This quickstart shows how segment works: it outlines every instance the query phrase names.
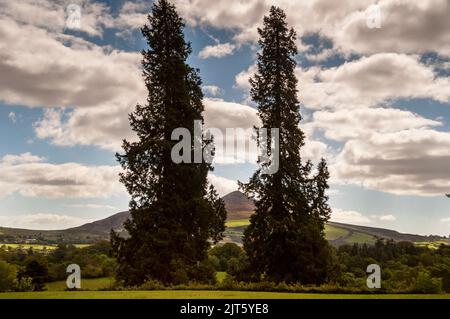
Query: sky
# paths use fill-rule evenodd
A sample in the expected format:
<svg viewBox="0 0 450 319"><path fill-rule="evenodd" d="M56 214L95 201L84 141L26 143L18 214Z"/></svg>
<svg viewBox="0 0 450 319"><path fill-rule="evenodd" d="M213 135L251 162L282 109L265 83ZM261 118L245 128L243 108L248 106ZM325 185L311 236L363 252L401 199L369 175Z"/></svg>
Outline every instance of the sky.
<svg viewBox="0 0 450 319"><path fill-rule="evenodd" d="M307 136L301 157L317 162L322 156L327 159L331 174L329 195L333 221L393 229L408 233L450 235L450 199L445 197L450 188L450 0L404 0L311 1L267 0L174 0L177 10L186 22L185 36L193 48L187 63L199 69L203 82L206 128L250 128L259 123L254 104L249 97L249 78L254 74L257 52L258 28L271 5L280 6L287 14L287 21L296 30L298 51L296 72L302 119L300 126ZM42 229L58 229L71 227L102 218L127 209L129 197L118 179L119 167L114 155L121 150L122 138L133 139L127 116L138 103L145 103L146 93L140 70L141 50L147 47L139 28L144 24L152 1L38 0L0 1L0 226ZM236 163L217 158L209 178L222 196L237 189L236 180L247 181L256 167L253 161ZM71 11L74 4L80 9L80 15Z"/></svg>

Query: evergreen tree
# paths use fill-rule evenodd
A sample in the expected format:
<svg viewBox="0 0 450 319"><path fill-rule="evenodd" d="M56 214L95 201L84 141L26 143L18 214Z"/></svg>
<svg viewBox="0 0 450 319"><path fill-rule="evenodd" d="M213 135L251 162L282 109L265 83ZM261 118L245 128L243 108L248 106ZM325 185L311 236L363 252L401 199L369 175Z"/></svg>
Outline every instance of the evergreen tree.
<svg viewBox="0 0 450 319"><path fill-rule="evenodd" d="M279 281L310 283L319 283L326 279L330 249L324 237L324 222L328 219L330 212L325 191L328 187L328 173L325 160L320 163L318 174L311 178L312 165L309 161L303 164L301 159L300 150L304 143L304 135L299 126L301 118L299 111L299 102L297 96L297 80L294 72L296 64L294 57L297 53L295 31L287 26L285 13L280 8L272 7L269 15L264 18L263 28L258 30L260 37L259 43L261 50L258 56L257 72L250 81L252 99L256 102L263 127L268 128L279 128L279 170L271 175L264 174L263 168L271 162L260 163L260 168L256 171L247 184L240 183L241 190L255 200L255 214L251 216L250 223L244 234L244 247L248 256L248 266L256 281L263 275L270 280ZM267 141L269 150L272 143L269 133ZM262 145L266 142L258 140L258 145Z"/></svg>
<svg viewBox="0 0 450 319"><path fill-rule="evenodd" d="M312 191L311 195L312 197L312 211L314 216L321 231L324 232L324 228L325 224L329 219L331 215L331 209L328 203L328 197L326 191L329 189L328 180L330 176L327 165L326 160L322 158L317 167L317 173L311 181L312 183L311 187Z"/></svg>
<svg viewBox="0 0 450 319"><path fill-rule="evenodd" d="M18 275L19 279L26 277L30 277L32 280L33 291L43 291L45 287L45 284L48 280L48 267L45 261L41 259L31 257L26 263L25 269L21 271Z"/></svg>
<svg viewBox="0 0 450 319"><path fill-rule="evenodd" d="M117 277L127 285L137 285L149 278L166 283L181 283L193 280L205 282L214 281L214 272L206 263L210 240L217 241L221 239L226 215L223 201L219 197L211 185L208 189L207 174L212 169L209 163L173 163L171 156L172 147L178 142L170 140L173 130L177 128L187 128L191 134L191 159L194 153L194 120L203 120L202 113L204 109L202 102L201 82L197 70L190 67L185 61L191 52L190 44L185 42L183 33L184 23L177 13L174 6L165 0L159 0L152 6L152 12L148 17L148 24L142 28L142 34L146 38L149 48L143 51L143 74L148 92L147 105L137 105L135 111L129 116L132 129L137 133L138 142L123 141L124 155L117 154L117 158L124 170L121 176L121 181L126 187L131 196L130 211L132 218L125 223L125 228L130 236L125 239L112 232L112 246L119 263ZM203 149L211 142L202 137L200 143Z"/></svg>

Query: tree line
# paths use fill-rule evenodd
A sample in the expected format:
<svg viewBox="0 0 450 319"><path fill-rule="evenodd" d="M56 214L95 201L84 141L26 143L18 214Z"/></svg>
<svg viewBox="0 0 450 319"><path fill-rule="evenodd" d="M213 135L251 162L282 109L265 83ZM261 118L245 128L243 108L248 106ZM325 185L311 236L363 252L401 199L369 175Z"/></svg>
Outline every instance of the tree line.
<svg viewBox="0 0 450 319"><path fill-rule="evenodd" d="M141 284L130 287L143 290L178 289L253 290L293 292L354 293L450 293L450 247L443 245L435 249L417 246L409 242L395 242L391 240L378 240L374 245L358 244L346 245L331 249L332 258L335 262L335 266L329 274L326 282L320 285L291 282L275 282L268 278L257 281L250 279L254 274L243 271L247 266L247 255L243 248L233 243L217 245L209 249L206 263L217 274L217 279L205 284L191 279L188 283L176 282L166 285L150 277ZM65 281L68 275L67 266L74 263L80 265L81 271L82 288L84 286L83 279L113 277L118 265L112 254L110 243L104 241L82 249L71 245L60 244L56 249L44 253L33 249L17 249L0 246L0 291L38 291L46 289L46 284L55 281ZM366 284L367 276L366 269L369 264L378 264L381 269L381 289L368 289ZM123 283L119 280L109 289L124 289Z"/></svg>

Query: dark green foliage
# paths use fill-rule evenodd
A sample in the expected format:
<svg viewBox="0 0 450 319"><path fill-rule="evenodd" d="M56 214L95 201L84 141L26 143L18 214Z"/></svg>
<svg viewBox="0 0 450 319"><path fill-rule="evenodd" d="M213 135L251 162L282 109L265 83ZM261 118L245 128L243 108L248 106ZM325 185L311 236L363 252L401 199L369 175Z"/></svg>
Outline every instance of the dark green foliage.
<svg viewBox="0 0 450 319"><path fill-rule="evenodd" d="M269 16L265 17L263 29L259 29L261 51L258 55L258 71L250 81L252 98L257 104L259 116L264 128L280 128L279 157L279 170L273 175L264 174L262 169L271 163L261 163L262 168L258 169L248 183L240 185L245 194L255 199L256 212L250 219L251 223L244 233L244 247L248 256L248 267L245 272L251 274L252 280L260 280L261 276L276 282L295 282L319 284L327 280L332 267L330 249L324 235L324 224L330 216L330 210L325 192L328 187L328 172L324 159L319 165L317 174L311 178L312 163L302 163L300 150L304 143L304 134L298 126L301 119L297 94L297 80L294 72L296 64L294 57L297 53L295 31L287 27L285 13L280 8L272 7ZM258 145L263 145L263 141L258 140ZM268 138L269 148L272 142Z"/></svg>
<svg viewBox="0 0 450 319"><path fill-rule="evenodd" d="M66 272L68 264L76 264L80 266L82 279L91 278L109 277L114 274L116 266L116 260L110 256L111 247L109 241L103 241L84 248L77 248L72 245L60 244L56 250L40 251L14 249L10 250L0 248L0 259L16 267L18 271L15 290L22 291L27 291L29 286L33 289L39 290L44 288L43 284L47 282L66 280L68 273Z"/></svg>
<svg viewBox="0 0 450 319"><path fill-rule="evenodd" d="M215 266L215 271L225 271L231 273L235 270L239 263L239 260L244 257L244 252L242 248L237 245L233 243L224 243L226 244L214 246L209 252L210 256L210 260L212 259Z"/></svg>
<svg viewBox="0 0 450 319"><path fill-rule="evenodd" d="M210 281L215 279L212 270L207 271L207 253L210 238L214 242L221 239L226 215L224 204L212 187L208 188L207 175L211 168L210 163L174 163L171 158L171 149L178 142L170 140L173 130L177 128L186 128L192 133L191 145L194 145L194 120L203 121L202 113L204 109L202 102L201 81L197 71L187 64L186 60L191 51L190 44L185 42L183 32L184 24L172 5L165 0L160 0L153 5L152 12L148 17L148 24L141 29L150 49L143 51L143 73L148 91L147 105L136 105L136 109L130 116L130 123L139 140L135 142L123 141L123 148L126 154L116 156L125 171L121 175L121 181L126 187L131 196L130 211L132 218L124 224L130 236L126 240L112 233L112 243L118 263L117 278L127 285L138 285L150 278L166 283L181 283L189 280ZM203 149L212 141L202 139L199 143ZM191 158L195 152L192 147Z"/></svg>
<svg viewBox="0 0 450 319"><path fill-rule="evenodd" d="M25 269L19 273L18 277L20 281L23 277L28 277L32 279L32 286L34 291L43 291L45 287L45 284L48 280L48 266L45 260L41 258L36 258L32 257L26 262Z"/></svg>
<svg viewBox="0 0 450 319"><path fill-rule="evenodd" d="M73 264L80 265L82 278L95 278L112 276L115 272L116 264L115 260L111 255L111 244L107 241L102 241L93 245L79 249L72 245L60 244L57 249L48 254L46 257L48 261L49 275L49 281L65 280L68 275L66 271L68 265Z"/></svg>
<svg viewBox="0 0 450 319"><path fill-rule="evenodd" d="M430 249L425 247L418 247L409 242L395 242L391 240L378 240L375 245L346 245L339 247L337 252L338 260L341 270L341 275L336 281L344 286L349 285L348 279L351 273L354 278L364 280L368 276L365 272L366 268L369 264L376 264L380 265L382 273L382 289L389 292L434 293L441 291L450 292L450 288L448 284L450 281L450 247L446 246L442 246L437 250Z"/></svg>
<svg viewBox="0 0 450 319"><path fill-rule="evenodd" d="M12 265L3 260L0 260L0 292L10 291L14 289L16 284L17 268L15 265Z"/></svg>

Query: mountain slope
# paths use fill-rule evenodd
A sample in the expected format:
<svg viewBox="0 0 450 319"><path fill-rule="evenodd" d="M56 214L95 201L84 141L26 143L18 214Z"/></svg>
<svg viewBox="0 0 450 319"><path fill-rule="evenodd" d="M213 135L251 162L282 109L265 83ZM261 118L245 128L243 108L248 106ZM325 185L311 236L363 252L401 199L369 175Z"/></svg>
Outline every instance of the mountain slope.
<svg viewBox="0 0 450 319"><path fill-rule="evenodd" d="M234 191L224 196L223 198L227 212L227 220L235 220L248 219L254 211L255 207L253 201L247 198L242 192L238 191Z"/></svg>
<svg viewBox="0 0 450 319"><path fill-rule="evenodd" d="M105 232L109 233L112 228L117 231L121 231L123 228L123 223L130 217L130 213L128 211L124 211L113 215L104 219L85 224L78 227L72 228L70 230L78 231L93 232Z"/></svg>
<svg viewBox="0 0 450 319"><path fill-rule="evenodd" d="M53 230L49 231L20 229L0 227L0 242L9 243L23 243L28 241L51 244L60 242L75 243L88 243L100 240L108 240L111 229L124 233L123 224L130 216L129 212L125 211L116 214L104 219L65 230ZM333 222L329 222L326 226L326 235L331 244L338 246L343 244L364 243L370 244L374 243L377 238L385 238L400 241L420 242L424 243L441 241L448 242L448 239L437 236L425 236L410 234L404 234L393 230L371 227L346 224ZM254 210L254 202L238 191L227 194L223 197L228 214L227 219L228 220L225 241L232 242L241 243L243 231L248 224L248 220Z"/></svg>

